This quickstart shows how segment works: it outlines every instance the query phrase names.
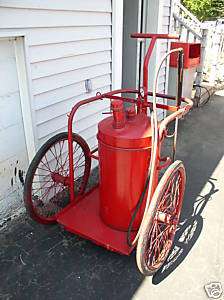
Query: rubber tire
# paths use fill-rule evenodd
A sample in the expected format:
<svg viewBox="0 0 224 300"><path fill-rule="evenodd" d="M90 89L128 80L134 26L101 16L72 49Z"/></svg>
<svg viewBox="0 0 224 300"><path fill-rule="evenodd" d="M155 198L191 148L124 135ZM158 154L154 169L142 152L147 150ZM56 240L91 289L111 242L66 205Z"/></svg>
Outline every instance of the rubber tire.
<svg viewBox="0 0 224 300"><path fill-rule="evenodd" d="M148 234L150 231L154 217L155 217L158 205L163 194L163 192L166 188L169 180L172 176L178 169L182 169L183 180L182 185L182 190L183 188L181 203L179 211L179 216L183 202L186 180L186 173L185 168L182 161L177 160L169 166L159 182L157 187L154 193L150 204L148 210L148 212L144 220L141 232L139 238L137 246L136 255L136 260L138 268L141 273L146 276L151 276L155 274L161 267L165 261L169 253L169 251L161 263L158 268L153 270L149 269L146 262L144 258L145 250L147 244L148 238ZM173 247L171 245L169 250ZM173 239L172 242L173 244Z"/></svg>
<svg viewBox="0 0 224 300"><path fill-rule="evenodd" d="M40 162L45 154L53 145L61 140L68 139L68 132L63 132L56 135L51 138L44 144L40 148L33 159L28 169L24 185L24 203L27 211L32 219L40 223L45 224L52 224L56 223L56 218L52 217L51 219L44 218L39 216L36 212L33 206L32 197L32 182L37 168ZM84 174L85 180L83 184L84 186L80 195L84 193L88 180L90 174L91 166L91 159L89 155L90 151L89 147L85 140L79 135L74 133L73 136L73 141L79 144L85 154L86 164Z"/></svg>

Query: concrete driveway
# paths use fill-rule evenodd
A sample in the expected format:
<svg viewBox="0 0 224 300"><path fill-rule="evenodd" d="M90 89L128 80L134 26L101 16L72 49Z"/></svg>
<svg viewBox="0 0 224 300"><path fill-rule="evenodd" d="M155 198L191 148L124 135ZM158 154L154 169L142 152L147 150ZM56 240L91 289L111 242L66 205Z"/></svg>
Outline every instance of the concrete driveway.
<svg viewBox="0 0 224 300"><path fill-rule="evenodd" d="M0 230L0 299L103 299L137 299L141 300L154 299L162 300L191 299L208 299L204 289L205 285L212 282L220 282L224 285L224 160L224 93L214 96L212 101L202 108L193 110L180 124L177 158L184 161L187 171L187 186L181 224L177 233L173 249L167 261L163 267L154 277L144 278L137 270L135 260L135 253L128 257L109 252L89 242L68 233L56 226L45 226L35 223L26 216L22 216L18 219L9 222L7 228ZM219 298L224 300L224 294Z"/></svg>

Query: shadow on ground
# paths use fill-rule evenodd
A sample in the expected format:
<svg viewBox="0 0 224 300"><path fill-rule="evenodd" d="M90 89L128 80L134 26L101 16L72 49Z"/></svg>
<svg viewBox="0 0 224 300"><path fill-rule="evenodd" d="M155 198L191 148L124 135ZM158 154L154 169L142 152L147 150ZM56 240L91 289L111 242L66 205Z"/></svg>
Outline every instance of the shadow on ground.
<svg viewBox="0 0 224 300"><path fill-rule="evenodd" d="M35 223L27 217L22 216L17 220L12 221L8 227L0 232L0 261L1 265L0 280L1 284L0 293L0 299L123 299L131 299L134 294L144 279L138 271L135 262L135 252L129 258L110 252L91 243L66 232L57 226L45 226ZM162 281L182 263L198 239L203 228L203 220L201 214L213 194L217 192L215 178L211 178L213 172L223 155L224 149L223 129L224 125L224 102L223 98L216 96L214 101L201 109L193 111L180 125L177 158L184 161L187 171L188 179L184 205L179 228L177 232L173 248L165 264L152 279L153 284L158 284ZM208 193L200 196L201 191L206 183L210 186Z"/></svg>
<svg viewBox="0 0 224 300"><path fill-rule="evenodd" d="M190 117L184 120L181 125L179 130L178 153L177 158L183 160L187 171L187 183L184 204L182 209L181 220L171 252L162 268L153 276L152 283L158 284L169 276L184 260L191 250L194 245L197 241L203 228L203 222L202 213L208 201L212 201L212 196L217 192L216 185L217 179L210 177L224 154L224 136L223 132L224 124L224 97L214 96L212 101L203 107L192 111ZM202 193L202 189L207 185L206 193Z"/></svg>

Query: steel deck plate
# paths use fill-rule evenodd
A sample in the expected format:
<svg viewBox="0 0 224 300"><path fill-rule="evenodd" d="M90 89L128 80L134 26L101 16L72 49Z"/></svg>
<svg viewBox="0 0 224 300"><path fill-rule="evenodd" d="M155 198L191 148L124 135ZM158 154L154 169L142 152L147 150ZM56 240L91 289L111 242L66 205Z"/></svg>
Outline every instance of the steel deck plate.
<svg viewBox="0 0 224 300"><path fill-rule="evenodd" d="M88 194L81 200L77 204L71 205L63 211L60 214L57 219L57 222L63 226L67 230L80 236L92 241L96 244L104 247L109 250L117 252L121 254L128 255L132 252L133 248L129 247L127 244L127 232L120 231L113 229L105 224L101 219L99 215L99 191L98 186Z"/></svg>

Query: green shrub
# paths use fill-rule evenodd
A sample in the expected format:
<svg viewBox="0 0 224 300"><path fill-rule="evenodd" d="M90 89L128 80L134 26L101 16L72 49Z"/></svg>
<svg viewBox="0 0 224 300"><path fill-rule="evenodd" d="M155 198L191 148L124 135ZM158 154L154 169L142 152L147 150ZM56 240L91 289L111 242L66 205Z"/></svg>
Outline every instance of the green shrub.
<svg viewBox="0 0 224 300"><path fill-rule="evenodd" d="M197 17L200 21L211 20L215 20L219 18L224 18L224 0L182 0L182 4Z"/></svg>

